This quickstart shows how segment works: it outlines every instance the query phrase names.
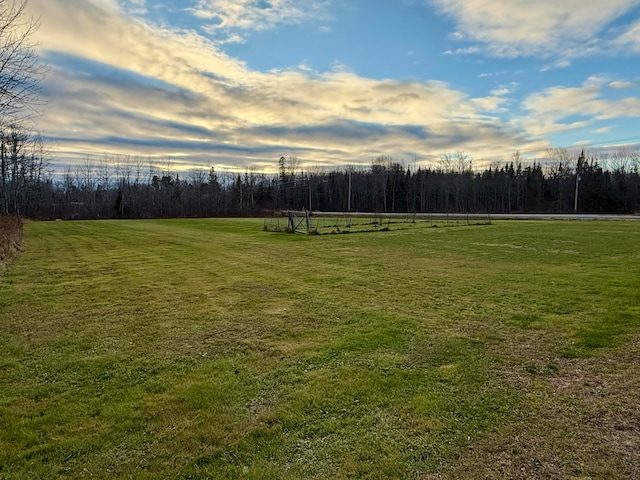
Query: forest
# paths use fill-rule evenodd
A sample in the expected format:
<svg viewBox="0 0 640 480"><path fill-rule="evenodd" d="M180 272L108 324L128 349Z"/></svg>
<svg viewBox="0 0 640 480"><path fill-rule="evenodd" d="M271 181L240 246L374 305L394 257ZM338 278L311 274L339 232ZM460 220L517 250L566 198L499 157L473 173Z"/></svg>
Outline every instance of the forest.
<svg viewBox="0 0 640 480"><path fill-rule="evenodd" d="M26 0L11 0L0 7L0 214L36 219L91 219L235 216L272 215L287 209L342 212L541 213L593 213L628 214L640 212L640 151L624 148L608 153L571 152L563 148L550 149L542 159L523 158L516 151L510 160L475 162L466 152L443 153L430 162L407 164L384 154L372 159L371 164L328 169L306 166L295 156L274 158L272 172L260 172L253 168L231 171L210 166L186 171L174 167L170 158L162 160L118 154L106 154L100 159L88 156L76 167L57 165L49 150L50 146L34 130L30 119L42 115L44 103L39 96L47 68L39 59L33 35L40 25L36 19L24 19Z"/></svg>
<svg viewBox="0 0 640 480"><path fill-rule="evenodd" d="M9 130L0 134L0 212L35 219L81 219L243 216L268 216L287 209L341 212L546 213L590 213L631 214L640 212L640 152L622 149L610 155L593 156L582 152L574 154L565 149L549 149L546 158L531 161L522 159L517 151L509 161L495 162L477 169L467 154L460 151L442 155L433 165L412 168L383 155L372 160L370 165L330 169L304 168L297 157L282 157L274 162L274 173L266 173L247 168L243 173L218 170L214 167L193 169L187 172L176 172L169 158L161 164L151 159L122 155L106 155L98 162L87 160L74 168L69 167L56 175L47 159L47 153L39 137Z"/></svg>

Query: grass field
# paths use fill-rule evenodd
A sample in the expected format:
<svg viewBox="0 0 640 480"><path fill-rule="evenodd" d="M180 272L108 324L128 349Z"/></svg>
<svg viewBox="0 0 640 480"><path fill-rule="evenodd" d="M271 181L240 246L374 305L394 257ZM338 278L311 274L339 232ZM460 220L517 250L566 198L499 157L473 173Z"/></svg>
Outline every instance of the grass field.
<svg viewBox="0 0 640 480"><path fill-rule="evenodd" d="M414 479L533 478L594 479L640 478L640 222L513 222L342 235L308 236L263 232L262 220L165 220L27 223L24 249L0 279L0 478L246 478L250 479L401 478Z"/></svg>

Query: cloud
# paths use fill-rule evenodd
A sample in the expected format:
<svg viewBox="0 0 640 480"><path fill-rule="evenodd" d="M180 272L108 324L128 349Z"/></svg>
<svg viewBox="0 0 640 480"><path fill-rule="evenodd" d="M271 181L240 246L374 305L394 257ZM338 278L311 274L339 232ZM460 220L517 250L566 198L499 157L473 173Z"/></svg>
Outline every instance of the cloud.
<svg viewBox="0 0 640 480"><path fill-rule="evenodd" d="M503 96L512 93L512 89L506 86L500 86L502 87L492 90L490 93L495 96Z"/></svg>
<svg viewBox="0 0 640 480"><path fill-rule="evenodd" d="M608 84L608 88L613 89L620 89L635 88L640 86L640 82L617 81L616 81L614 81Z"/></svg>
<svg viewBox="0 0 640 480"><path fill-rule="evenodd" d="M628 51L637 53L640 52L640 20L638 20L633 24L631 25L612 42L614 46L619 46L617 47L623 48Z"/></svg>
<svg viewBox="0 0 640 480"><path fill-rule="evenodd" d="M600 36L613 21L639 5L639 0L609 0L605 2L598 0L538 0L534 6L527 0L496 1L492 0L429 0L439 12L451 18L456 24L457 30L452 38L456 40L469 40L483 45L485 51L496 56L506 57L531 56L572 58L578 56L584 56L591 52L598 50L598 46L602 41ZM632 27L618 40L636 46L640 46L639 23ZM474 53L473 49L461 48L450 53Z"/></svg>
<svg viewBox="0 0 640 480"><path fill-rule="evenodd" d="M221 30L237 29L246 30L263 30L282 25L294 25L310 19L327 20L331 0L318 0L302 4L294 0L199 0L196 7L189 9L198 18L208 21L207 32L212 33Z"/></svg>
<svg viewBox="0 0 640 480"><path fill-rule="evenodd" d="M503 98L501 93L501 95L494 95L485 97L475 98L471 100L473 104L477 107L479 111L489 112L498 111L505 102L505 98Z"/></svg>
<svg viewBox="0 0 640 480"><path fill-rule="evenodd" d="M103 1L31 0L29 5L45 19L39 32L43 54L52 68L42 91L49 103L40 127L49 138L56 139L54 154L64 163L78 161L86 155L100 155L105 152L176 158L184 164L251 165L274 168L280 154L296 154L304 161L335 165L366 163L379 154L422 159L437 158L445 151L466 150L478 158L508 156L516 147L524 151L547 148L547 142L533 137L517 125L505 123L497 116L507 98L504 94L473 98L443 82L368 79L339 68L329 72L319 72L306 68L266 72L253 71L241 62L222 53L216 44L190 31L165 29L125 15L121 7Z"/></svg>
<svg viewBox="0 0 640 480"><path fill-rule="evenodd" d="M610 82L604 77L593 76L586 79L580 87L553 87L531 95L524 100L522 107L530 113L522 125L525 129L535 135L545 135L585 127L597 121L623 117L640 117L640 97L629 97L618 99L605 99L604 94L605 90L614 82Z"/></svg>
<svg viewBox="0 0 640 480"><path fill-rule="evenodd" d="M234 33L221 40L217 40L217 43L222 45L235 43L236 44L242 44L246 43L246 39L242 36L236 33ZM205 26L205 31L207 30Z"/></svg>
<svg viewBox="0 0 640 480"><path fill-rule="evenodd" d="M147 11L146 4L146 0L119 0L122 7L126 11L130 14L137 15L144 15Z"/></svg>
<svg viewBox="0 0 640 480"><path fill-rule="evenodd" d="M444 55L465 55L476 54L481 52L480 48L476 46L470 46L472 47L459 48L454 50L450 50L450 49L443 52Z"/></svg>

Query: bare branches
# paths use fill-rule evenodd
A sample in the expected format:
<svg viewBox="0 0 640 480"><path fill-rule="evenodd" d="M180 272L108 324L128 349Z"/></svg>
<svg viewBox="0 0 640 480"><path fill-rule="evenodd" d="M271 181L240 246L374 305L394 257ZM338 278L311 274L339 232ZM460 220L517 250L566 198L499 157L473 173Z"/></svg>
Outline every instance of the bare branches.
<svg viewBox="0 0 640 480"><path fill-rule="evenodd" d="M39 115L44 104L39 95L41 89L40 84L46 72L46 68L40 61L35 50L36 44L33 37L40 24L37 20L24 18L27 0L1 0L0 5L0 129L10 125L15 125L35 115Z"/></svg>
<svg viewBox="0 0 640 480"><path fill-rule="evenodd" d="M440 156L439 165L444 172L453 173L464 173L472 170L472 162L467 154L459 150L454 153L445 153Z"/></svg>

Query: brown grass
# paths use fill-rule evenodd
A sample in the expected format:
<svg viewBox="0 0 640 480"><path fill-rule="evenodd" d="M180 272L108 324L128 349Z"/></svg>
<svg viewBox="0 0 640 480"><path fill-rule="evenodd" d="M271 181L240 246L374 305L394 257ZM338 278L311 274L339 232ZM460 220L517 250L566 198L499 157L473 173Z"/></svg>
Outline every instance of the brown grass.
<svg viewBox="0 0 640 480"><path fill-rule="evenodd" d="M533 341L528 346L531 351L521 350L519 355L531 358L527 370L517 369L515 362L502 372L501 378L527 394L527 407L513 413L518 421L495 428L494 432L476 441L470 439L467 451L461 451L456 461L445 466L438 478L531 479L569 479L613 478L640 479L640 402L636 393L640 391L640 377L636 374L640 361L640 341L636 338L622 349L615 349L596 358L544 358L543 349Z"/></svg>
<svg viewBox="0 0 640 480"><path fill-rule="evenodd" d="M19 216L0 216L0 272L2 272L6 267L7 262L20 250L24 239L24 222Z"/></svg>

